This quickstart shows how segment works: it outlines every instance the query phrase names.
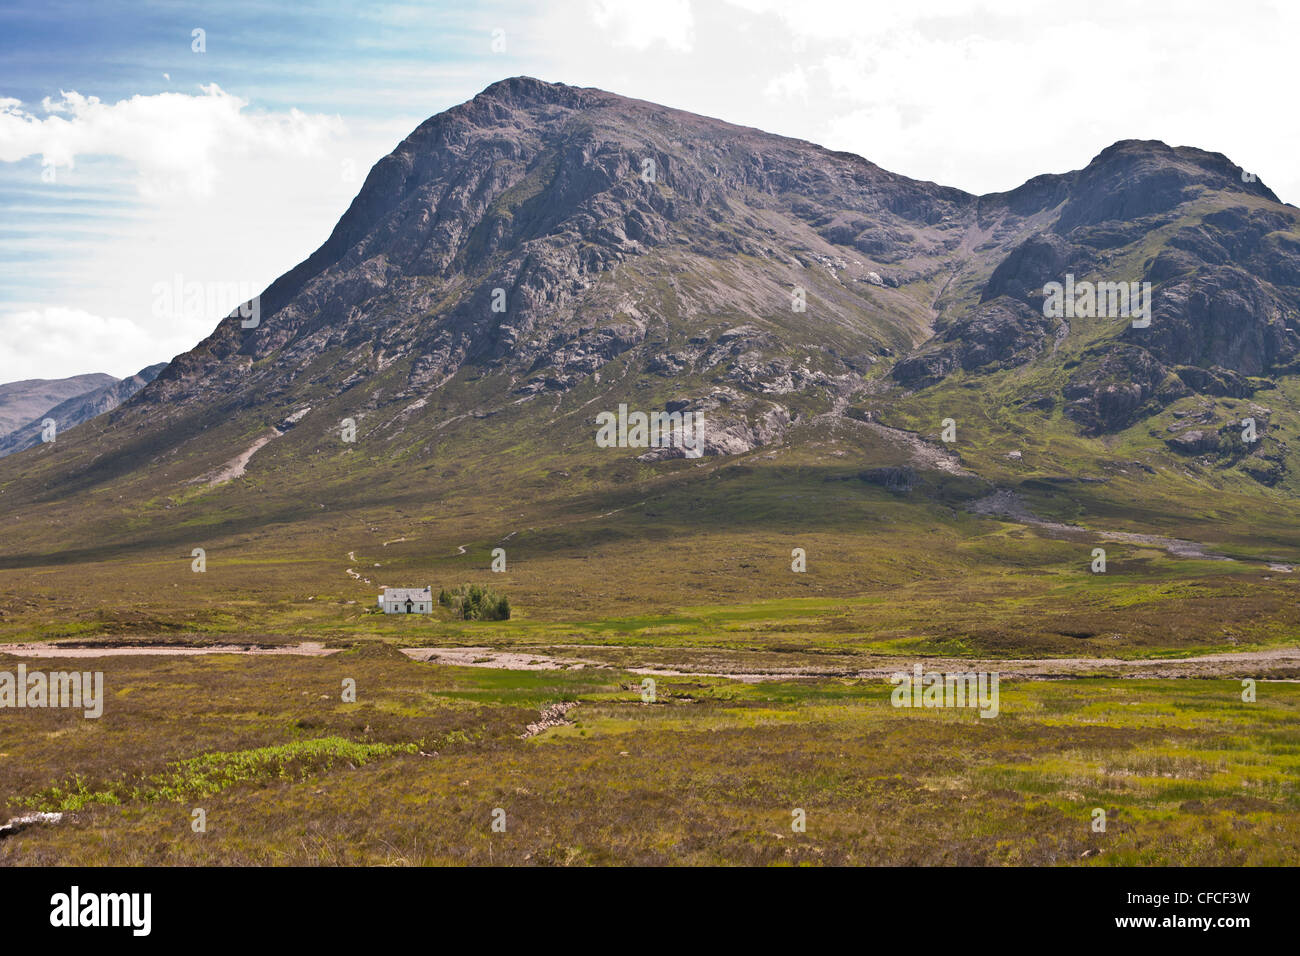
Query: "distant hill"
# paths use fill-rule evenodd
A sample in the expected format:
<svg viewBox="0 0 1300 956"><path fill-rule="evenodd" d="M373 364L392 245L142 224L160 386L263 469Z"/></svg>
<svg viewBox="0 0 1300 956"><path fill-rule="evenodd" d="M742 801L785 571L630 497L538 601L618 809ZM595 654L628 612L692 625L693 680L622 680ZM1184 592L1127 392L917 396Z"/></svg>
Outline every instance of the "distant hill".
<svg viewBox="0 0 1300 956"><path fill-rule="evenodd" d="M33 379L0 384L0 436L5 436L36 418L65 400L97 390L118 381L114 376L101 373L92 373L61 379Z"/></svg>
<svg viewBox="0 0 1300 956"><path fill-rule="evenodd" d="M0 386L0 421L4 427L0 434L0 457L31 447L41 442L42 422L52 418L56 423L58 431L62 432L119 406L155 378L167 363L158 363L142 370L134 375L120 380L106 374L96 373L59 380L33 380ZM10 424L20 419L21 425Z"/></svg>

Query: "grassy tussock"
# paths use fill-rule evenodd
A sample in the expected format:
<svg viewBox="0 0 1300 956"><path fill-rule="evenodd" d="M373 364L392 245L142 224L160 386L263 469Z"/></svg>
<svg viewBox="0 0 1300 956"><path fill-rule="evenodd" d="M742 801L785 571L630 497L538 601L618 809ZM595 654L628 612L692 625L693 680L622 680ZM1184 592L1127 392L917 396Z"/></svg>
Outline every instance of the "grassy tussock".
<svg viewBox="0 0 1300 956"><path fill-rule="evenodd" d="M16 805L41 811L77 811L93 804L111 804L199 798L216 794L237 783L262 780L301 780L315 773L327 772L341 762L356 767L395 753L416 751L416 745L366 744L335 737L326 737L230 753L210 753L174 763L164 773L153 775L136 785L93 792L79 776L69 784L13 801Z"/></svg>

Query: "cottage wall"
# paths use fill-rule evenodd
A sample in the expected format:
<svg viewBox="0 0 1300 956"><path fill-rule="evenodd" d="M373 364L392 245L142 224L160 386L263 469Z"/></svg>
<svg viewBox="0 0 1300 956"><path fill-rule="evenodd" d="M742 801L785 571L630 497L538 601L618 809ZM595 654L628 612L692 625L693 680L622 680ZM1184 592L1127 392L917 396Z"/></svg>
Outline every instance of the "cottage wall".
<svg viewBox="0 0 1300 956"><path fill-rule="evenodd" d="M381 610L387 614L406 614L408 599L412 608L409 613L432 614L434 600L431 587L424 588L385 588L378 600Z"/></svg>

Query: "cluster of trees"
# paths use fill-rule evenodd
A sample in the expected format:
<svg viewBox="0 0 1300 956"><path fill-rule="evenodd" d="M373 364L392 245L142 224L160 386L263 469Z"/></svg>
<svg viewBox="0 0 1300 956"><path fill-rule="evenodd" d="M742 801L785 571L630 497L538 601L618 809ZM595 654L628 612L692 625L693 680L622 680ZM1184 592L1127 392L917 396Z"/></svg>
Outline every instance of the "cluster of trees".
<svg viewBox="0 0 1300 956"><path fill-rule="evenodd" d="M464 620L479 620L483 621L506 620L510 618L511 611L508 597L484 586L473 584L466 584L452 590L441 589L438 598L440 604L453 610Z"/></svg>

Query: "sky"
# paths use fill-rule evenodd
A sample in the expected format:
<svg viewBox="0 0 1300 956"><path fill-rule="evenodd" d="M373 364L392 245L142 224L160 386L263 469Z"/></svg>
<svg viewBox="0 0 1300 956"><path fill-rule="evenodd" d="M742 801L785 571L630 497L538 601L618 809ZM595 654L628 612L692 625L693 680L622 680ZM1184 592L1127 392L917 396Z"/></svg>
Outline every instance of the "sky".
<svg viewBox="0 0 1300 956"><path fill-rule="evenodd" d="M101 372L124 376L193 348L228 312L305 258L325 240L373 165L421 122L514 74L601 88L860 154L889 170L979 193L1009 190L1037 174L1078 169L1116 140L1140 137L1223 152L1291 202L1300 202L1299 130L1284 98L1292 89L1300 3L1237 2L946 0L881 3L870 0L476 0L464 3L0 1L0 382Z"/></svg>

